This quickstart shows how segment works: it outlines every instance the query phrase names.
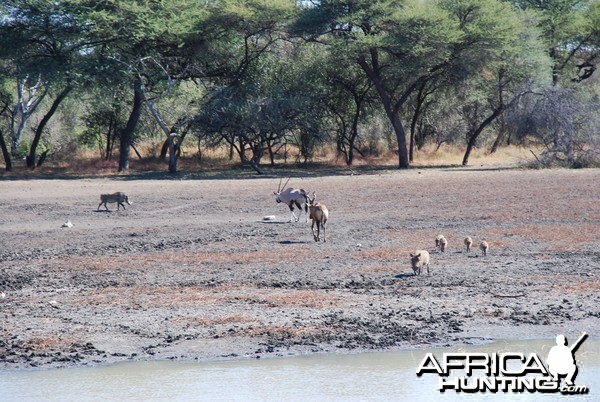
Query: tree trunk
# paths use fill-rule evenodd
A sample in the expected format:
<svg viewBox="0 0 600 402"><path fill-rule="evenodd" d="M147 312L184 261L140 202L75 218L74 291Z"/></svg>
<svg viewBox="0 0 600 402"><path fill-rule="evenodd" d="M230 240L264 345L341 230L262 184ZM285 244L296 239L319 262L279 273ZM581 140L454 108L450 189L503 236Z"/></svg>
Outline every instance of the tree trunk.
<svg viewBox="0 0 600 402"><path fill-rule="evenodd" d="M414 142L415 130L415 126L411 123L410 135L409 148L409 161L411 164L414 160Z"/></svg>
<svg viewBox="0 0 600 402"><path fill-rule="evenodd" d="M30 87L26 90L29 95L27 101L25 98L24 92L29 80L28 76L23 79L17 79L17 104L14 109L11 118L10 128L11 136L11 152L13 157L18 156L18 149L23 133L27 121L35 111L47 94L47 87L39 78L34 86ZM20 119L16 131L14 128L15 120ZM43 85L42 93L38 95L38 91Z"/></svg>
<svg viewBox="0 0 600 402"><path fill-rule="evenodd" d="M398 148L399 168L403 169L407 169L409 166L409 162L407 149L406 134L401 121L398 114L390 109L388 113L388 106L387 107L384 100L384 108L386 109L386 113L391 122L395 132L398 144ZM391 100L389 101L389 107L391 107Z"/></svg>
<svg viewBox="0 0 600 402"><path fill-rule="evenodd" d="M163 161L166 157L167 152L169 145L169 136L173 133L179 133L180 139L175 149L179 152L178 156L180 156L180 148L186 134L189 129L189 124L186 128L186 119L180 117L167 133L166 131L167 137L162 146L159 158ZM156 110L154 116L158 121L158 113ZM161 124L161 129L163 126Z"/></svg>
<svg viewBox="0 0 600 402"><path fill-rule="evenodd" d="M503 141L506 135L507 129L505 124L502 124L499 130L499 132L490 150L491 154L496 152Z"/></svg>
<svg viewBox="0 0 600 402"><path fill-rule="evenodd" d="M108 129L106 133L106 141L105 154L104 156L107 161L111 159L112 147L112 141L115 122L115 120L113 116L111 116Z"/></svg>
<svg viewBox="0 0 600 402"><path fill-rule="evenodd" d="M129 163L130 147L132 144L133 135L143 107L143 96L141 88L141 80L137 77L134 83L134 97L132 110L125 128L121 133L119 165L118 171L120 172L129 170Z"/></svg>
<svg viewBox="0 0 600 402"><path fill-rule="evenodd" d="M464 166L468 165L469 158L479 136L487 126L493 122L502 112L505 108L501 107L494 110L492 114L481 123L477 129L470 133L468 137L468 141L466 150L463 158L462 165Z"/></svg>
<svg viewBox="0 0 600 402"><path fill-rule="evenodd" d="M40 140L44 130L47 124L54 114L62 102L74 88L68 84L57 97L52 104L48 112L44 116L40 122L36 130L30 149L29 154L26 159L27 167L31 169L35 169L36 165L36 151Z"/></svg>
<svg viewBox="0 0 600 402"><path fill-rule="evenodd" d="M0 146L3 156L5 163L5 170L8 172L12 171L12 165L11 156L8 150L7 145L4 138L4 134L0 128Z"/></svg>
<svg viewBox="0 0 600 402"><path fill-rule="evenodd" d="M136 145L132 142L130 146L134 151L139 160L142 160L142 156L135 146Z"/></svg>
<svg viewBox="0 0 600 402"><path fill-rule="evenodd" d="M275 153L273 149L274 144L270 141L268 141L267 144L268 151L269 155L270 163L271 166L275 166L274 157Z"/></svg>
<svg viewBox="0 0 600 402"><path fill-rule="evenodd" d="M392 125L398 142L398 148L399 168L404 169L409 167L409 163L406 138L406 134L398 113L394 108L390 95L386 89L383 82L374 69L370 67L364 58L358 59L358 63L365 72L375 87L379 95L385 110L386 114Z"/></svg>
<svg viewBox="0 0 600 402"><path fill-rule="evenodd" d="M253 169L260 175L264 175L265 173L260 166L260 160L261 160L264 153L264 147L263 145L259 143L252 146L252 153L253 153L252 157L248 162ZM244 159L246 159L245 157L244 155Z"/></svg>
<svg viewBox="0 0 600 402"><path fill-rule="evenodd" d="M356 110L353 119L351 127L350 135L348 139L348 143L347 158L346 162L347 166L352 166L354 159L354 151L356 148L355 144L358 133L358 125L360 118L360 108L361 100L355 97Z"/></svg>
<svg viewBox="0 0 600 402"><path fill-rule="evenodd" d="M416 99L416 105L415 110L412 117L410 127L410 133L409 156L409 162L413 163L414 159L414 154L415 138L416 128L421 112L422 105L424 100L423 93L425 86L424 82L419 88Z"/></svg>
<svg viewBox="0 0 600 402"><path fill-rule="evenodd" d="M250 166L260 175L264 175L265 174L264 170L260 167L259 163L258 163L252 158L249 162Z"/></svg>
<svg viewBox="0 0 600 402"><path fill-rule="evenodd" d="M18 150L19 146L22 136L23 131L25 126L26 120L29 116L22 113L21 114L21 119L19 122L17 129L14 134L12 138L11 145L11 151L12 155L16 157L18 154Z"/></svg>
<svg viewBox="0 0 600 402"><path fill-rule="evenodd" d="M161 150L159 155L159 159L164 160L166 157L169 150L170 143L170 139L168 136L163 143L161 147Z"/></svg>
<svg viewBox="0 0 600 402"><path fill-rule="evenodd" d="M173 174L177 173L177 161L178 157L177 148L179 144L180 138L176 133L172 133L169 137L169 173Z"/></svg>
<svg viewBox="0 0 600 402"><path fill-rule="evenodd" d="M37 167L41 167L43 164L44 163L49 151L47 148L40 156L36 165Z"/></svg>
<svg viewBox="0 0 600 402"><path fill-rule="evenodd" d="M467 147L463 158L462 165L464 166L468 165L470 155L475 145L478 136L473 134L469 137L469 139L467 145Z"/></svg>
<svg viewBox="0 0 600 402"><path fill-rule="evenodd" d="M351 144L348 148L348 150L346 156L346 165L348 166L352 166L354 158L354 154L353 149L354 149L352 145Z"/></svg>

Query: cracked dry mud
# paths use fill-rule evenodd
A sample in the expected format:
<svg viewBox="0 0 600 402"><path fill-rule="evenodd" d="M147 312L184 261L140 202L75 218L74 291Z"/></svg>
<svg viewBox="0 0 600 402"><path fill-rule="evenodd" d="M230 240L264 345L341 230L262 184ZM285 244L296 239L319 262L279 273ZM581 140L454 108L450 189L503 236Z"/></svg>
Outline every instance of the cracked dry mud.
<svg viewBox="0 0 600 402"><path fill-rule="evenodd" d="M289 184L315 192L331 211L326 243L315 243L303 215L298 223L288 223L288 207L276 204L272 195L279 180L275 178L204 180L129 180L125 178L60 180L4 180L0 189L0 369L100 364L133 359L210 359L279 356L317 352L338 352L476 343L499 338L553 338L558 332L574 338L584 331L596 338L600 328L600 169L531 171L511 170L412 169L350 176L338 175L292 179ZM134 203L124 211L96 211L100 193L125 191ZM413 276L408 254L420 247L431 252L431 275ZM491 244L489 254L483 258L478 250L466 254L462 241L468 234L475 240L474 250L483 238ZM434 238L441 232L449 241L447 253L436 252ZM265 215L276 215L276 221L262 221ZM75 225L71 228L60 227L68 219Z"/></svg>

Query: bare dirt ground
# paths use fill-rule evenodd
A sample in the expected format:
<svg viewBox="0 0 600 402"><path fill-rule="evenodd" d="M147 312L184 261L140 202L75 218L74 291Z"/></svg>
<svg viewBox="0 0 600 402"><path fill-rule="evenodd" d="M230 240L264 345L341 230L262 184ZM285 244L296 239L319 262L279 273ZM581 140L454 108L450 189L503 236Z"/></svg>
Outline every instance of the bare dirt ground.
<svg viewBox="0 0 600 402"><path fill-rule="evenodd" d="M54 180L4 180L0 182L0 369L99 364L131 359L205 359L277 356L316 352L336 352L474 343L497 338L550 338L561 332L573 340L586 330L592 338L600 336L600 170L511 170L415 169L291 179L290 184L314 192L331 209L326 243L315 243L303 215L299 223L287 223L290 211L272 197L278 178L228 179L129 180L125 178ZM135 203L124 211L96 211L100 193L125 191ZM413 276L408 254L420 247L431 251L431 274ZM482 257L478 249L466 254L462 242L466 235L491 243L488 256ZM434 238L440 232L450 241L446 253L435 251ZM276 215L276 221L262 221L264 215ZM68 219L75 225L71 228L60 227Z"/></svg>

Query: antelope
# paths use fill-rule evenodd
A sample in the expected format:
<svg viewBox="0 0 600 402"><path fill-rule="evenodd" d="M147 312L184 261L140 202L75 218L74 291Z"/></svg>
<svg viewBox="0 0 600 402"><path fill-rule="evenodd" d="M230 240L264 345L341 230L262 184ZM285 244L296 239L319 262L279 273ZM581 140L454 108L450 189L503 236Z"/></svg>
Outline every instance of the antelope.
<svg viewBox="0 0 600 402"><path fill-rule="evenodd" d="M306 197L309 210L309 217L312 221L311 229L313 233L314 240L317 242L320 240L320 231L322 227L323 233L323 242L326 242L326 231L325 229L328 218L329 212L326 206L320 202L316 202L316 195L314 191L311 199L308 195ZM314 228L315 222L317 225L317 230L316 235Z"/></svg>
<svg viewBox="0 0 600 402"><path fill-rule="evenodd" d="M282 191L285 187L289 181L289 178L286 182L282 188L281 183L281 178L280 180L277 192L274 192L276 203L285 203L289 208L291 212L291 216L289 222L293 221L298 222L302 211L303 204L306 215L306 222L308 222L308 214L307 195L306 191L302 189L288 188ZM294 212L294 206L296 206L300 211L297 217Z"/></svg>
<svg viewBox="0 0 600 402"><path fill-rule="evenodd" d="M118 211L121 205L125 209L123 202L125 202L129 205L133 204L129 200L127 195L122 192L117 192L112 194L100 194L101 201L97 209L98 210L103 203L107 211L109 211L108 206L107 208L107 203L118 203Z"/></svg>

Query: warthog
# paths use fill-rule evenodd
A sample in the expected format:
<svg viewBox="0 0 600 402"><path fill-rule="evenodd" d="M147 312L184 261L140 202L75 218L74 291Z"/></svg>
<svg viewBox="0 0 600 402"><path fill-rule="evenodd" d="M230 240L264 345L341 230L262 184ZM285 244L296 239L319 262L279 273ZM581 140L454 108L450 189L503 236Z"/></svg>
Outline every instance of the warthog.
<svg viewBox="0 0 600 402"><path fill-rule="evenodd" d="M435 240L435 244L436 250L440 248L440 240L445 237L441 234L440 234L436 236Z"/></svg>
<svg viewBox="0 0 600 402"><path fill-rule="evenodd" d="M428 267L427 268L427 272L429 275L429 263L430 259L429 256L429 252L425 250L416 250L415 253L410 254L413 271L415 275L420 275L424 266Z"/></svg>
<svg viewBox="0 0 600 402"><path fill-rule="evenodd" d="M107 208L107 203L118 203L118 211L121 205L125 209L124 203L125 201L128 205L132 205L127 196L122 192L117 192L112 194L100 194L101 201L97 209L98 210L103 203L107 211L109 211L108 206Z"/></svg>
<svg viewBox="0 0 600 402"><path fill-rule="evenodd" d="M487 241L483 240L480 244L479 248L481 249L483 257L484 256L486 256L489 248Z"/></svg>
<svg viewBox="0 0 600 402"><path fill-rule="evenodd" d="M440 250L441 252L445 252L448 244L448 242L446 238L442 236L439 240L439 244Z"/></svg>
<svg viewBox="0 0 600 402"><path fill-rule="evenodd" d="M469 236L464 239L464 243L466 247L466 251L469 252L471 251L471 247L473 243L473 241L471 237Z"/></svg>

